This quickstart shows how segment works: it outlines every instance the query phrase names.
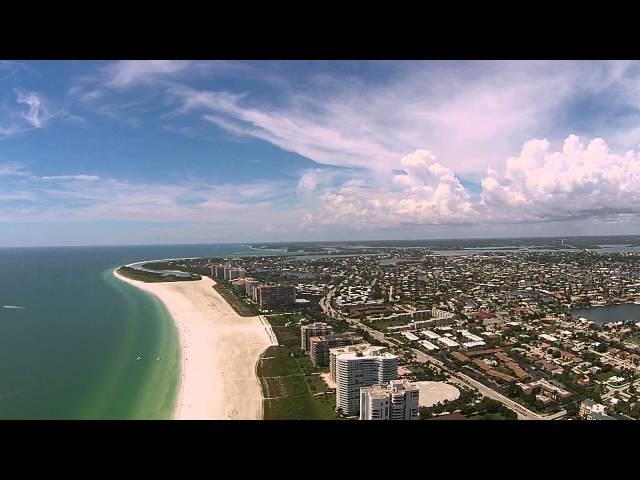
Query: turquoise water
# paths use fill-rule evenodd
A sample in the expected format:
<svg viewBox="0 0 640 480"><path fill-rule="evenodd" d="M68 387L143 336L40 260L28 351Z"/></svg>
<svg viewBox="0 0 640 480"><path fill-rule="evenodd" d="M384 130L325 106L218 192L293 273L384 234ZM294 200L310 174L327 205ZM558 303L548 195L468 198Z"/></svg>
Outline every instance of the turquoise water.
<svg viewBox="0 0 640 480"><path fill-rule="evenodd" d="M255 251L239 245L187 246L92 247L0 249L0 419L157 419L170 418L174 409L180 373L179 344L175 326L163 306L152 296L116 279L111 273L114 267L137 260L204 256L255 255Z"/></svg>

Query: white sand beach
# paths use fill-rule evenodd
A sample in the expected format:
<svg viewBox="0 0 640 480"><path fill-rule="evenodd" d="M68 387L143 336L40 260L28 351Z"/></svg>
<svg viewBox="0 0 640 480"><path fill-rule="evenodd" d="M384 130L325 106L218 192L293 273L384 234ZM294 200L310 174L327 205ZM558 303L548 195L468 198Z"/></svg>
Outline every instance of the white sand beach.
<svg viewBox="0 0 640 480"><path fill-rule="evenodd" d="M263 414L261 388L256 372L258 359L265 349L276 344L275 337L268 323L261 317L241 317L212 287L216 282L206 277L199 281L147 283L126 278L114 271L114 275L121 280L153 294L163 303L175 322L180 338L182 361L182 376L175 414L175 419L261 419Z"/></svg>

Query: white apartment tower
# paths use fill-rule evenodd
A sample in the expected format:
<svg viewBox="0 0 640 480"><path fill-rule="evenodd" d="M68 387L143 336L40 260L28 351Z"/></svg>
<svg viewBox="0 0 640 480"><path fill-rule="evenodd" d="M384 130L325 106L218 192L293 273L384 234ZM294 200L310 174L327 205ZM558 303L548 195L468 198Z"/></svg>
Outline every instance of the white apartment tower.
<svg viewBox="0 0 640 480"><path fill-rule="evenodd" d="M393 380L387 385L376 385L369 387L362 388L360 392L360 420L415 420L418 418L419 400L419 388L406 380Z"/></svg>
<svg viewBox="0 0 640 480"><path fill-rule="evenodd" d="M336 409L341 409L345 415L354 415L359 413L360 403L360 388L374 385L387 383L397 378L398 374L398 357L384 349L373 347L367 350L351 352L346 352L336 356Z"/></svg>
<svg viewBox="0 0 640 480"><path fill-rule="evenodd" d="M335 384L336 382L337 372L336 367L337 363L336 360L338 356L344 353L348 352L365 351L371 349L377 349L382 351L386 350L386 347L378 346L375 347L370 344L366 342L363 342L358 344L345 346L335 347L329 349L329 356L330 378Z"/></svg>

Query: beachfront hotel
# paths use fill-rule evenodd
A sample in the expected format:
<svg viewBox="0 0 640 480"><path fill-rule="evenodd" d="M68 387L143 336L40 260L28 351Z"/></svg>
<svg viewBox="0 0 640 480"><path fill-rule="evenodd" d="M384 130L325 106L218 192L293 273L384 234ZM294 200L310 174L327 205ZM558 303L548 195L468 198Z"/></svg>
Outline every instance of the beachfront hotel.
<svg viewBox="0 0 640 480"><path fill-rule="evenodd" d="M419 389L417 385L413 384L406 380L393 380L387 385L376 385L369 387L361 388L360 393L360 420L414 420L418 419L419 400Z"/></svg>
<svg viewBox="0 0 640 480"><path fill-rule="evenodd" d="M301 347L305 352L309 352L310 346L310 338L320 336L333 334L333 328L326 323L322 322L315 322L310 324L304 325L301 326Z"/></svg>
<svg viewBox="0 0 640 480"><path fill-rule="evenodd" d="M385 384L398 377L398 356L389 352L383 347L372 347L367 350L357 350L353 352L345 352L336 356L336 409L341 409L344 415L355 415L359 413L360 403L360 389L378 384Z"/></svg>
<svg viewBox="0 0 640 480"><path fill-rule="evenodd" d="M363 337L353 332L346 332L344 333L318 336L314 336L309 339L309 355L312 362L316 367L326 367L329 363L329 349L344 346L358 344L362 343Z"/></svg>

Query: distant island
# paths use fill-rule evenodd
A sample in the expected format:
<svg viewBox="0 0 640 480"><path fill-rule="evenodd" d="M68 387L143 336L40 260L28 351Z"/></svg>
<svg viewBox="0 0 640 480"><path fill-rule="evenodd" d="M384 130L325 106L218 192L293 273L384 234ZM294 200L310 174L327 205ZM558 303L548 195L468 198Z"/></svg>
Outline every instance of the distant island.
<svg viewBox="0 0 640 480"><path fill-rule="evenodd" d="M617 246L640 247L640 238L636 236L582 236L580 237L537 237L515 238L484 238L450 239L387 240L307 242L282 242L253 244L248 246L254 249L283 250L290 254L298 253L303 254L355 253L374 252L381 249L398 248L425 248L437 251L477 249L512 250L518 249L543 250L599 250L604 248Z"/></svg>
<svg viewBox="0 0 640 480"><path fill-rule="evenodd" d="M117 273L130 279L140 281L147 283L168 282L193 281L201 280L201 275L192 274L189 276L182 276L170 274L154 273L137 269L129 266L123 266L117 269Z"/></svg>

